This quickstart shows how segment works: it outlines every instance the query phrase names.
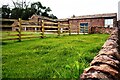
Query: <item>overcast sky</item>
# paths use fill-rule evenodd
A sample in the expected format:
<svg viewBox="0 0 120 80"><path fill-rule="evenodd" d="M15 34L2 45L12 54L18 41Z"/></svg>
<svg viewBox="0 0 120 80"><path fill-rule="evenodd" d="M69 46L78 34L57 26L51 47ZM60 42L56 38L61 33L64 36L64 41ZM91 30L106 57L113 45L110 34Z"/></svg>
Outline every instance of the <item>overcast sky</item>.
<svg viewBox="0 0 120 80"><path fill-rule="evenodd" d="M118 11L118 3L120 0L26 0L27 2L31 1L29 2L34 2L39 1L45 6L50 7L52 10L51 14L52 13L58 17L59 18L67 18L72 16L73 15L77 16L86 15L96 14L107 13L117 13ZM12 0L4 0L0 1L0 7L4 4L10 4L10 6L12 6ZM13 0L13 1L17 1L18 0Z"/></svg>

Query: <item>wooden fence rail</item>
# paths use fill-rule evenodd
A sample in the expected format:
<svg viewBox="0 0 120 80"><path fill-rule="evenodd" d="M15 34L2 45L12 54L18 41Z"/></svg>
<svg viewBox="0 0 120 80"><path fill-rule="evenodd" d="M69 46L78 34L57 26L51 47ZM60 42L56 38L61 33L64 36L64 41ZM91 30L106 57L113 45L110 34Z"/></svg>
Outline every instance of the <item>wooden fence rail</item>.
<svg viewBox="0 0 120 80"><path fill-rule="evenodd" d="M8 29L9 28L10 28L15 32L18 34L13 34L3 35L2 37L3 39L1 40L14 40L19 39L17 40L21 41L21 39L26 39L27 37L29 38L32 37L30 38L38 37L43 38L46 36L46 32L47 34L52 33L56 33L59 37L62 34L68 33L67 34L71 35L71 33L79 34L81 33L85 34L86 33L108 33L113 32L111 31L115 29L113 28L97 27L88 27L90 28L83 26L77 26L73 28L72 29L72 25L70 22L69 24L58 22L60 21L56 22L49 21L43 20L39 20L35 21L31 20L22 20L20 17L18 20L14 19L0 19L0 21L7 21L7 22L11 21L15 23L15 26L14 27L7 24L5 25L0 25L0 27ZM31 34L26 33L28 34L26 34L22 32L26 32L24 31L31 32L36 32L40 34L35 35L35 36ZM10 38L3 38L5 37L9 36L8 37ZM13 37L10 37L11 36ZM26 38L25 37L26 35Z"/></svg>
<svg viewBox="0 0 120 80"><path fill-rule="evenodd" d="M34 38L39 37L44 38L45 37L45 33L51 33L49 32L55 33L59 34L57 35L59 36L64 33L69 33L70 36L71 34L71 24L63 24L59 22L55 23L56 22L45 22L45 20L38 21L34 21L22 20L20 17L18 20L12 19L4 19L1 21L19 21L17 22L18 24L14 27L15 29L15 31L12 31L16 33L4 35L2 36L3 40L2 38L3 42L5 40L17 40L21 41L23 39ZM24 31L27 31L28 27L29 28L33 29L31 30L35 32L37 31L39 34L36 36L31 36L34 34L23 34ZM3 38L5 37L10 37L10 38ZM2 25L1 27L6 27ZM9 36L13 36L15 37L11 37ZM65 28L67 29L64 29Z"/></svg>

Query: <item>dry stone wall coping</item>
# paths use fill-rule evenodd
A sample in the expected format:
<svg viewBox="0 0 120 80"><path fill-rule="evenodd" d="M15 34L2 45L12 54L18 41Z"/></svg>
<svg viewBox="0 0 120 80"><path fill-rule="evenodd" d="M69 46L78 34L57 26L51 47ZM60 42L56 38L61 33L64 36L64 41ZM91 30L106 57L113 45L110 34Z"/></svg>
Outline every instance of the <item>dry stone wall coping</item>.
<svg viewBox="0 0 120 80"><path fill-rule="evenodd" d="M80 80L94 80L92 79L99 80L120 80L120 29L116 28L111 34L109 38L107 40L102 47L102 48L99 52L97 56L95 57L94 58L90 64L90 67L86 68L83 73L83 74L80 75Z"/></svg>

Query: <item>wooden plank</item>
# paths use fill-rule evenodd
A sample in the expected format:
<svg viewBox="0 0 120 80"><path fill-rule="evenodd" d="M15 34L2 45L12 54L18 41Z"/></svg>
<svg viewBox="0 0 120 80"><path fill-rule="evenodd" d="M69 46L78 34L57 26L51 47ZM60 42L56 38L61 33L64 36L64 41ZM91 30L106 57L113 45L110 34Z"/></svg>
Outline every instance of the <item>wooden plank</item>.
<svg viewBox="0 0 120 80"><path fill-rule="evenodd" d="M44 26L44 28L59 28L56 26Z"/></svg>
<svg viewBox="0 0 120 80"><path fill-rule="evenodd" d="M77 34L81 33L80 32L80 27L78 26L77 30Z"/></svg>
<svg viewBox="0 0 120 80"><path fill-rule="evenodd" d="M69 30L61 30L64 32L69 32Z"/></svg>
<svg viewBox="0 0 120 80"><path fill-rule="evenodd" d="M0 21L17 21L17 19L0 19Z"/></svg>
<svg viewBox="0 0 120 80"><path fill-rule="evenodd" d="M7 34L9 35L5 35L8 36L19 36L19 34Z"/></svg>
<svg viewBox="0 0 120 80"><path fill-rule="evenodd" d="M60 31L60 22L58 22L58 35L59 37L61 32Z"/></svg>
<svg viewBox="0 0 120 80"><path fill-rule="evenodd" d="M59 23L49 22L44 22L44 24L57 24Z"/></svg>
<svg viewBox="0 0 120 80"><path fill-rule="evenodd" d="M19 31L18 29L19 37L19 41L21 41L21 33L22 29L21 24L21 18L19 18Z"/></svg>
<svg viewBox="0 0 120 80"><path fill-rule="evenodd" d="M49 34L53 33L54 34L59 34L57 32L53 31L49 32L51 31L47 32L45 32L45 34Z"/></svg>
<svg viewBox="0 0 120 80"><path fill-rule="evenodd" d="M59 30L45 30L45 32L57 32Z"/></svg>
<svg viewBox="0 0 120 80"><path fill-rule="evenodd" d="M44 37L44 20L42 20L42 35L41 33L43 39Z"/></svg>
<svg viewBox="0 0 120 80"><path fill-rule="evenodd" d="M34 23L38 23L38 21L27 20L23 20L20 22L25 23L29 23L33 22Z"/></svg>
<svg viewBox="0 0 120 80"><path fill-rule="evenodd" d="M24 30L21 32L38 32L38 33L42 30L35 30L37 31L33 30L28 30L24 31Z"/></svg>
<svg viewBox="0 0 120 80"><path fill-rule="evenodd" d="M22 25L22 27L26 27L33 28L40 28L42 26L32 25Z"/></svg>
<svg viewBox="0 0 120 80"><path fill-rule="evenodd" d="M21 36L25 36L34 35L38 35L36 34L21 34Z"/></svg>
<svg viewBox="0 0 120 80"><path fill-rule="evenodd" d="M39 38L43 36L31 36L29 37L23 37L20 39L24 39L35 38Z"/></svg>
<svg viewBox="0 0 120 80"><path fill-rule="evenodd" d="M9 40L18 40L20 38L3 38L2 41Z"/></svg>
<svg viewBox="0 0 120 80"><path fill-rule="evenodd" d="M71 23L70 22L68 27L69 29L69 35L71 35Z"/></svg>
<svg viewBox="0 0 120 80"><path fill-rule="evenodd" d="M0 27L13 27L10 25L0 25Z"/></svg>

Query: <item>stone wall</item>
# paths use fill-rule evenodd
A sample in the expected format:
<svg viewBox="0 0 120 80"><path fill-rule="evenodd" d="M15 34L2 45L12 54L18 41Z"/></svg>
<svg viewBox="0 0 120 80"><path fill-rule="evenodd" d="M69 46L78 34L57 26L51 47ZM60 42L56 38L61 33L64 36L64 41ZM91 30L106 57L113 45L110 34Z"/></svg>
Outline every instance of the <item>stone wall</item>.
<svg viewBox="0 0 120 80"><path fill-rule="evenodd" d="M90 64L90 67L86 68L83 73L82 75L81 73L80 80L94 80L92 79L99 80L120 80L120 29L116 28L111 34L107 41L106 41L102 47L102 48L99 52L99 54L95 57L94 58Z"/></svg>
<svg viewBox="0 0 120 80"><path fill-rule="evenodd" d="M106 27L92 27L91 26L90 31L89 33L93 34L94 33L104 33L111 34L111 31L112 33L115 29L115 27L110 27L112 28Z"/></svg>
<svg viewBox="0 0 120 80"><path fill-rule="evenodd" d="M120 27L120 21L119 19L118 23L119 29Z"/></svg>

